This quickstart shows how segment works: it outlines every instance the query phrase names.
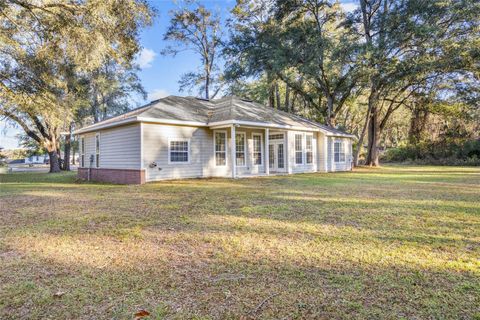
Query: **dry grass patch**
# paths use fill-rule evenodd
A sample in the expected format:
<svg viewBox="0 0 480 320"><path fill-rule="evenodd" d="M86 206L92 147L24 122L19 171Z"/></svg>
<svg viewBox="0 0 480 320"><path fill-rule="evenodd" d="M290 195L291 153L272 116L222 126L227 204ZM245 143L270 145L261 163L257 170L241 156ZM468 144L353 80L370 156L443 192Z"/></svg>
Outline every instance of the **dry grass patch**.
<svg viewBox="0 0 480 320"><path fill-rule="evenodd" d="M313 174L236 180L218 179L172 181L136 186L76 183L73 175L15 174L1 176L0 203L0 319L76 318L81 319L131 319L138 310L148 310L151 319L303 319L307 318L470 319L480 318L480 170L475 168L393 167L378 169L359 169L354 172L331 174Z"/></svg>

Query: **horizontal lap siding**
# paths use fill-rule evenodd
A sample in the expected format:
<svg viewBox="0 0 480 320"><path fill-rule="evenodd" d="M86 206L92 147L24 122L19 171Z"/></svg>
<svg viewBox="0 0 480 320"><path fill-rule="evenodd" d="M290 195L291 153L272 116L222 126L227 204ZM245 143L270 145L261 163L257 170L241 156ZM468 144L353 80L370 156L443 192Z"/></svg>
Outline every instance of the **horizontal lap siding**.
<svg viewBox="0 0 480 320"><path fill-rule="evenodd" d="M141 169L141 153L140 124L115 128L113 129L100 131L100 168L117 169Z"/></svg>
<svg viewBox="0 0 480 320"><path fill-rule="evenodd" d="M84 138L85 148L84 157L85 155L85 167L90 167L90 157L91 155L95 156L95 133L88 133L81 136L80 137L79 143L81 143L81 138ZM92 162L92 167L94 167L96 163Z"/></svg>
<svg viewBox="0 0 480 320"><path fill-rule="evenodd" d="M143 158L143 163L146 170L146 177L147 181L151 181L167 179L203 177L203 167L208 157L206 153L213 154L213 144L211 135L206 128L153 124L143 123L143 143L144 147ZM189 163L169 163L168 144L170 139L176 138L185 139L190 139L190 159ZM156 167L150 168L151 163L156 163Z"/></svg>
<svg viewBox="0 0 480 320"><path fill-rule="evenodd" d="M95 159L96 150L95 149L95 137L98 132L100 139L100 168L113 169L140 169L140 124L134 124L136 125L125 126L89 133L79 136L85 138L85 167L90 167L90 159L91 155ZM91 166L95 168L95 160L94 160Z"/></svg>

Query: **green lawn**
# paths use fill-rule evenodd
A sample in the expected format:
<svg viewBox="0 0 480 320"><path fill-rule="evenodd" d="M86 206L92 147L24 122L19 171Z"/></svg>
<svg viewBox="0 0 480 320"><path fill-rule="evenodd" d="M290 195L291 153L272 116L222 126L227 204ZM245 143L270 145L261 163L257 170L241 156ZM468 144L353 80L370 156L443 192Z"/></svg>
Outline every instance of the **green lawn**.
<svg viewBox="0 0 480 320"><path fill-rule="evenodd" d="M149 311L151 319L401 319L480 319L480 168L390 166L379 169L360 169L349 173L311 174L233 180L225 179L185 180L131 186L77 183L73 174L20 174L0 175L0 319L132 319L139 310Z"/></svg>

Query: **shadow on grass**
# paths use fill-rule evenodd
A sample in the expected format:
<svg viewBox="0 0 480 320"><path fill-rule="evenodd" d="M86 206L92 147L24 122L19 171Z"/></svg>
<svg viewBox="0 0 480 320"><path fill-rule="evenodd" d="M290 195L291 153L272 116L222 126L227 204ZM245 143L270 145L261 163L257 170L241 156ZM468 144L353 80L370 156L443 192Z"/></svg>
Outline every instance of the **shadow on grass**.
<svg viewBox="0 0 480 320"><path fill-rule="evenodd" d="M236 180L218 179L173 181L136 186L93 184L77 184L68 175L56 181L46 174L29 183L27 175L2 179L0 250L0 318L132 318L133 313L144 308L161 317L180 318L209 317L217 319L248 317L281 318L422 318L469 319L478 315L480 292L478 195L467 184L477 186L480 181L469 175L456 177L443 171L437 176L410 173L401 178L382 173L381 169L367 173L316 174ZM250 313L266 299L266 303L254 314ZM448 189L451 182L465 187ZM53 295L57 292L66 292L58 298Z"/></svg>

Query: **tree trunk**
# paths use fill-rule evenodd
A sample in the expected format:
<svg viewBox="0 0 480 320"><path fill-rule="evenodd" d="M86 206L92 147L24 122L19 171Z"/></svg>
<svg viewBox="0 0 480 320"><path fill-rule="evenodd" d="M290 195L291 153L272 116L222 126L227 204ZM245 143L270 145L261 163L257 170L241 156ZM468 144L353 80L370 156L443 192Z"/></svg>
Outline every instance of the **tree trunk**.
<svg viewBox="0 0 480 320"><path fill-rule="evenodd" d="M275 99L274 92L275 90L274 85L275 84L271 83L269 89L269 107L274 108L275 108Z"/></svg>
<svg viewBox="0 0 480 320"><path fill-rule="evenodd" d="M56 150L52 150L54 151L48 151L49 158L50 164L50 171L48 172L52 173L61 172L59 162L58 155Z"/></svg>
<svg viewBox="0 0 480 320"><path fill-rule="evenodd" d="M424 111L422 107L415 106L412 112L409 131L408 136L408 140L410 144L415 144L421 141L423 137L429 116L429 111L425 109Z"/></svg>
<svg viewBox="0 0 480 320"><path fill-rule="evenodd" d="M209 90L210 80L210 76L211 75L207 74L205 80L205 99L209 100Z"/></svg>
<svg viewBox="0 0 480 320"><path fill-rule="evenodd" d="M285 92L285 111L289 113L291 112L290 99L290 90L288 85L286 85Z"/></svg>
<svg viewBox="0 0 480 320"><path fill-rule="evenodd" d="M333 113L333 102L334 104L333 98L329 93L327 96L327 125L330 126L334 126L335 124L335 116Z"/></svg>
<svg viewBox="0 0 480 320"><path fill-rule="evenodd" d="M366 165L371 166L379 166L379 156L378 145L380 134L380 130L378 121L378 112L375 106L371 111L370 119L368 127L368 151L366 161Z"/></svg>
<svg viewBox="0 0 480 320"><path fill-rule="evenodd" d="M66 135L65 140L64 155L63 170L68 171L70 171L70 161L71 141L71 137L72 125L70 125L69 129L69 133Z"/></svg>
<svg viewBox="0 0 480 320"><path fill-rule="evenodd" d="M276 106L278 110L282 110L280 95L278 82L276 82L275 85L275 92Z"/></svg>

